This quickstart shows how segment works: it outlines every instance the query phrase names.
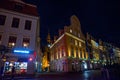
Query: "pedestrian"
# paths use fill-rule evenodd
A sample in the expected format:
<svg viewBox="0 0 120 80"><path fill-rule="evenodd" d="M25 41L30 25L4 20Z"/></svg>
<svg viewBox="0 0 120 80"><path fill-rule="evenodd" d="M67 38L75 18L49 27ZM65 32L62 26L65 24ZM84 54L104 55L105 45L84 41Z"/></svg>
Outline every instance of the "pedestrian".
<svg viewBox="0 0 120 80"><path fill-rule="evenodd" d="M15 69L15 65L13 65L12 68L11 75L11 79L13 80L14 78Z"/></svg>

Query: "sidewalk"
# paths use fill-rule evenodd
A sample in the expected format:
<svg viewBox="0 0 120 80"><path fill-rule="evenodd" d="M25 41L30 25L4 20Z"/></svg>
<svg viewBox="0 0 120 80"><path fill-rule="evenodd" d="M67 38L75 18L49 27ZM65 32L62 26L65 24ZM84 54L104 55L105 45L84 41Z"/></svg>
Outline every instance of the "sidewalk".
<svg viewBox="0 0 120 80"><path fill-rule="evenodd" d="M35 75L33 74L24 74L20 75L19 73L19 75L15 74L14 77L15 80L18 79L24 79L29 78L27 79L31 78L30 79L35 77ZM11 80L11 75L5 75L3 76L4 77L0 76L0 80L2 80L3 77L3 80Z"/></svg>
<svg viewBox="0 0 120 80"><path fill-rule="evenodd" d="M73 75L73 74L79 75L82 74L83 72L41 72L41 73L35 73L35 74L19 74L19 75L14 75L14 77L15 79L33 79L33 78L40 78L40 77L58 77L58 76L64 77L65 76L69 74L69 75ZM5 75L4 78L10 80L11 77L11 75ZM88 71L92 71L92 70L88 70ZM2 80L0 76L0 80ZM93 71L94 71L94 70Z"/></svg>

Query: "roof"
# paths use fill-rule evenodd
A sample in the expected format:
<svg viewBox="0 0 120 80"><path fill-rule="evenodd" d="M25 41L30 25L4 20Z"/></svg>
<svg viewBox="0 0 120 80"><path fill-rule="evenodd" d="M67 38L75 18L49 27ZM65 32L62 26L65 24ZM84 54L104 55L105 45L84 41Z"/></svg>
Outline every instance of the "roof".
<svg viewBox="0 0 120 80"><path fill-rule="evenodd" d="M37 7L35 5L29 4L26 3L20 0L0 0L0 8L12 11L19 12L20 13L29 15L34 16L38 16L38 14Z"/></svg>

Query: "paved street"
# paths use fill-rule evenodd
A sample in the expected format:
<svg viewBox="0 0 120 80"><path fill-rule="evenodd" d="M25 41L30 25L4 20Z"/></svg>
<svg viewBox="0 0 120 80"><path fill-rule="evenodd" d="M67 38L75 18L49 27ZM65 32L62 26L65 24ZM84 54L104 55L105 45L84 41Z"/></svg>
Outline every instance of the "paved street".
<svg viewBox="0 0 120 80"><path fill-rule="evenodd" d="M29 76L31 77L15 77L14 80L108 80L108 79L111 80L120 80L119 75L120 74L116 75L116 72L110 72L109 70L110 75L109 73L109 78L107 79L107 75L103 73L101 75L101 71L99 70L88 70L90 71L86 71L82 73L48 73L36 74L35 77ZM5 80L12 80L9 78L10 77L3 79Z"/></svg>

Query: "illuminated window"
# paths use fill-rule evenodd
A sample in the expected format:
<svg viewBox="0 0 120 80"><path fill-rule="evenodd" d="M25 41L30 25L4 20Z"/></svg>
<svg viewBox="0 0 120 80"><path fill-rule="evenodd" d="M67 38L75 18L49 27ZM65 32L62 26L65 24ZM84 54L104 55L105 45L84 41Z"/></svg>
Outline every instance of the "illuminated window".
<svg viewBox="0 0 120 80"><path fill-rule="evenodd" d="M31 27L32 21L26 20L25 23L25 30L31 30Z"/></svg>
<svg viewBox="0 0 120 80"><path fill-rule="evenodd" d="M76 39L75 41L75 45L77 45L78 44Z"/></svg>
<svg viewBox="0 0 120 80"><path fill-rule="evenodd" d="M24 47L28 47L30 43L30 39L28 38L23 38L23 45Z"/></svg>
<svg viewBox="0 0 120 80"><path fill-rule="evenodd" d="M72 29L70 29L70 33L72 33Z"/></svg>
<svg viewBox="0 0 120 80"><path fill-rule="evenodd" d="M13 28L18 28L19 27L19 23L20 19L18 18L13 18L12 25Z"/></svg>
<svg viewBox="0 0 120 80"><path fill-rule="evenodd" d="M0 15L0 25L4 25L5 23L6 16L2 15Z"/></svg>
<svg viewBox="0 0 120 80"><path fill-rule="evenodd" d="M60 50L60 58L62 58L62 54Z"/></svg>
<svg viewBox="0 0 120 80"><path fill-rule="evenodd" d="M81 47L81 42L79 42L79 46Z"/></svg>
<svg viewBox="0 0 120 80"><path fill-rule="evenodd" d="M58 49L58 59L60 59L60 49Z"/></svg>
<svg viewBox="0 0 120 80"><path fill-rule="evenodd" d="M14 47L16 43L17 37L13 36L9 36L8 48L9 47L11 48Z"/></svg>
<svg viewBox="0 0 120 80"><path fill-rule="evenodd" d="M62 57L64 57L65 56L64 49L62 46Z"/></svg>

